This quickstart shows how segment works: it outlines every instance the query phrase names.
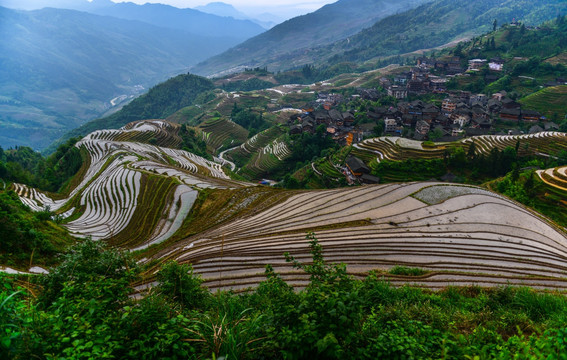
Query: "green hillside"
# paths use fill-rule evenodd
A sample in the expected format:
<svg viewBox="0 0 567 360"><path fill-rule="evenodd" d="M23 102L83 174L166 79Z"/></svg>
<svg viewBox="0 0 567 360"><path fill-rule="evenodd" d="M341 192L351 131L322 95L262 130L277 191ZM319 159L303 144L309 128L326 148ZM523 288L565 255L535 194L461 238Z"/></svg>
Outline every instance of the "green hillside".
<svg viewBox="0 0 567 360"><path fill-rule="evenodd" d="M75 239L70 236L67 231L55 223L51 218L52 214L48 209L40 212L34 212L22 203L15 192L8 190L0 190L0 264L17 268L27 268L37 265L44 266L58 263L57 255L66 251L68 246L74 243Z"/></svg>
<svg viewBox="0 0 567 360"><path fill-rule="evenodd" d="M538 25L557 16L567 12L567 3L561 0L542 0L538 1L516 0L482 0L473 2L465 0L437 0L409 11L391 16L380 21L370 28L364 30L347 41L340 41L326 48L327 52L337 54L329 59L330 62L349 61L362 62L376 57L408 53L416 50L431 48L492 30L495 19L498 25L508 23L514 20L521 21L527 25Z"/></svg>
<svg viewBox="0 0 567 360"><path fill-rule="evenodd" d="M562 85L543 89L520 100L521 103L528 108L537 110L548 118L556 121L560 121L566 118L567 114L567 85Z"/></svg>

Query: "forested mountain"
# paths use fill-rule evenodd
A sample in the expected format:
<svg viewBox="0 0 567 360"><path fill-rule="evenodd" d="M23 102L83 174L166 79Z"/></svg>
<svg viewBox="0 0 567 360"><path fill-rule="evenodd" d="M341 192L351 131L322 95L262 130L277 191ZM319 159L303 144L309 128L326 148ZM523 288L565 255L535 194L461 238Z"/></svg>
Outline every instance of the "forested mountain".
<svg viewBox="0 0 567 360"><path fill-rule="evenodd" d="M177 73L182 72L193 64L223 50L235 42L231 39L196 35L180 30L153 26L145 23L95 15L71 10L47 9L26 12L12 10L0 7L0 122L3 130L0 139L0 146L28 145L37 149L44 147L71 129L102 114L112 106Z"/></svg>
<svg viewBox="0 0 567 360"><path fill-rule="evenodd" d="M268 66L271 70L287 69L308 64L335 64L346 61L361 62L377 57L401 54L442 45L491 30L495 20L498 25L518 20L528 25L537 25L567 11L567 2L560 0L539 0L535 1L519 0L484 0L472 2L464 0L436 0L411 9L406 11L387 16L353 36L346 30L336 37L341 39L331 44L324 44L325 37L319 34L317 40L308 43L301 38L314 36L317 32L316 21L309 20L304 27L294 25L305 34L295 34L296 41L285 36L294 32L284 27L288 25L293 26L293 21L299 21L300 17L281 24L271 30L194 67L193 71L207 74L240 65L253 66ZM264 42L266 51L255 48ZM288 40L294 50L284 47ZM318 15L323 9L309 15Z"/></svg>
<svg viewBox="0 0 567 360"><path fill-rule="evenodd" d="M335 3L327 5L312 13L294 18L276 26L272 29L194 67L193 72L207 75L217 73L231 68L265 66L274 69L288 68L293 66L297 63L297 59L308 49L333 42L347 37L374 23L378 20L401 11L410 9L428 0L340 0Z"/></svg>
<svg viewBox="0 0 567 360"><path fill-rule="evenodd" d="M376 57L407 53L415 50L430 48L492 30L495 25L509 23L515 20L530 25L537 25L567 12L567 2L560 0L481 0L472 2L465 0L436 0L409 11L391 16L380 21L370 28L364 30L347 41L340 41L322 50L323 56L335 54L329 62L351 61L360 62Z"/></svg>

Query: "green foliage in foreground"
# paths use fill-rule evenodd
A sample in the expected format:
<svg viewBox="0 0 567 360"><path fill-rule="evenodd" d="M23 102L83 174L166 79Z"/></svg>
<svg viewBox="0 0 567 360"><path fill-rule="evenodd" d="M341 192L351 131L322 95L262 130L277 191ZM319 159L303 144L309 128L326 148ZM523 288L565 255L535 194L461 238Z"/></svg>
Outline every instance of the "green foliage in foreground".
<svg viewBox="0 0 567 360"><path fill-rule="evenodd" d="M349 277L343 264L328 264L324 261L322 249L314 235L309 234L312 262L307 264L299 262L286 253L287 260L310 275L310 283L304 290L296 291L267 265L265 280L256 289L240 295L227 292L211 293L200 286L202 280L193 274L192 267L171 262L166 264L158 275L158 284L139 301L129 297L132 291L129 285L140 275L140 269L128 254L106 249L99 243L89 241L79 244L51 274L40 280L43 289L37 299L32 298L10 278L0 276L0 359L90 359L202 359L224 357L230 359L420 359L424 358L465 359L565 358L567 300L563 295L539 293L527 288L482 289L478 287L450 288L437 292L406 286L396 289L374 273L361 281Z"/></svg>
<svg viewBox="0 0 567 360"><path fill-rule="evenodd" d="M53 264L56 260L56 255L65 250L68 245L72 244L74 240L67 231L57 226L50 220L52 214L47 210L39 212L33 212L20 201L16 193L12 191L0 191L0 264L19 267L38 264L39 265Z"/></svg>

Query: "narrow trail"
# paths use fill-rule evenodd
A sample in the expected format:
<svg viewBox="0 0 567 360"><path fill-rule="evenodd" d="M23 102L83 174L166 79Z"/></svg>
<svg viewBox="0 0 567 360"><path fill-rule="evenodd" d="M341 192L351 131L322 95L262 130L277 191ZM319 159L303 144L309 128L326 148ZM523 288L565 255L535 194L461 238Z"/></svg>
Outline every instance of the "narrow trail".
<svg viewBox="0 0 567 360"><path fill-rule="evenodd" d="M224 164L224 163L228 163L230 165L231 169L231 171L235 171L236 167L236 165L232 162L224 158L224 155L225 153L233 150L240 147L240 145L232 148L230 148L219 153L218 158L223 161L223 166Z"/></svg>

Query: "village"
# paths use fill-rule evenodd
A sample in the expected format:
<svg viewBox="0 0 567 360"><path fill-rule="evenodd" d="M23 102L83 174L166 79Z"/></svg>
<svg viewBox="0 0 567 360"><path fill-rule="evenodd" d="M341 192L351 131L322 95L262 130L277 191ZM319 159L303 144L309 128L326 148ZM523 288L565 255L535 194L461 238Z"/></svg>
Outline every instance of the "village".
<svg viewBox="0 0 567 360"><path fill-rule="evenodd" d="M462 138L489 134L504 135L515 135L559 130L559 125L534 110L525 108L504 90L488 95L459 90L448 90L447 85L452 78L467 76L482 71L487 81L496 81L505 71L505 61L499 58L470 60L466 69L460 57L455 56L442 60L424 57L418 58L411 70L387 77L379 78L380 89L357 88L355 94L348 97L338 93L319 93L316 101L309 104L302 114L292 116L289 121L290 134L313 133L323 125L328 135L341 145L351 145L369 137L380 135L405 137L423 141L427 140L439 142L457 141ZM371 108L361 111L352 105L358 98L375 102L379 100L390 99L390 104ZM419 99L433 95L438 99L437 104L424 101ZM567 84L567 79L559 79L544 86L553 86L559 84ZM381 124L382 134L376 133L375 126ZM340 112L339 108L348 108ZM520 124L525 131L520 130ZM500 126L494 127L497 122Z"/></svg>

